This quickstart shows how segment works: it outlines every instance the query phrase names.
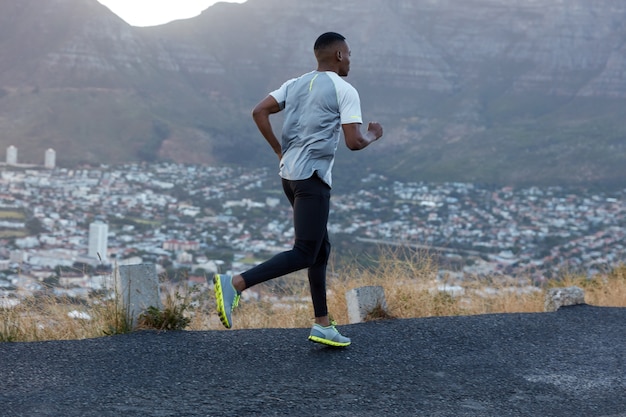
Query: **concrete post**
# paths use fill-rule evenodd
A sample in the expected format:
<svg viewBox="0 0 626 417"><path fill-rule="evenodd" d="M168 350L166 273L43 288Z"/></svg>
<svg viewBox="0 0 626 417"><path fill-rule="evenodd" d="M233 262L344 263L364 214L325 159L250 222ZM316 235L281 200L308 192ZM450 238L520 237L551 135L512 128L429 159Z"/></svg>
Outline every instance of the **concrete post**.
<svg viewBox="0 0 626 417"><path fill-rule="evenodd" d="M379 286L366 286L353 289L347 292L345 296L347 304L349 323L357 323L365 321L368 315L375 312L379 315L388 316L387 310L387 306L383 287Z"/></svg>
<svg viewBox="0 0 626 417"><path fill-rule="evenodd" d="M126 265L116 266L115 277L116 292L118 299L131 322L131 327L135 326L139 317L147 308L151 306L162 309L159 284L156 268L155 264L139 264L135 265Z"/></svg>

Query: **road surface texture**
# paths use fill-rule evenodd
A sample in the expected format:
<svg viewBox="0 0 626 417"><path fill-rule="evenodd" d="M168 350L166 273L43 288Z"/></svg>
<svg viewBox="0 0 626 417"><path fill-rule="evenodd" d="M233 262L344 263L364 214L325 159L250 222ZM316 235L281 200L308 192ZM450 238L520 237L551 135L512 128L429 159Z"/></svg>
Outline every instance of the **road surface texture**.
<svg viewBox="0 0 626 417"><path fill-rule="evenodd" d="M216 331L143 332L86 340L0 344L0 416L15 416L369 416L533 416L585 416L626 417L626 309L582 305L562 308L555 313L515 314L383 320L340 327L354 342L346 349L327 348L307 341L308 329L271 329Z"/></svg>

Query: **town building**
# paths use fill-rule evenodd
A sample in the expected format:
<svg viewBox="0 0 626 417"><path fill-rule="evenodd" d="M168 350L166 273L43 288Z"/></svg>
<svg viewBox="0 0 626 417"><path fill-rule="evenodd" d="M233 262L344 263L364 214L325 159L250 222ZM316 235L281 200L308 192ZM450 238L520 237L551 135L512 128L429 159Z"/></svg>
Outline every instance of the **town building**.
<svg viewBox="0 0 626 417"><path fill-rule="evenodd" d="M90 224L89 230L89 234L88 257L98 259L104 263L108 262L107 252L108 248L108 225L105 223L97 221Z"/></svg>

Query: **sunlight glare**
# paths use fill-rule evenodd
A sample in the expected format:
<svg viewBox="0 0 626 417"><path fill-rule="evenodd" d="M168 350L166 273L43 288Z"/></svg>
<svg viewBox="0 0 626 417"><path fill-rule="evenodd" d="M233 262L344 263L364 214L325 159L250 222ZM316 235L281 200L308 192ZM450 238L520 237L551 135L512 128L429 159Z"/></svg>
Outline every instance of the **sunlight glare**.
<svg viewBox="0 0 626 417"><path fill-rule="evenodd" d="M167 23L174 20L191 18L197 16L204 10L215 3L221 2L214 0L99 0L99 2L107 7L114 13L131 25L136 26L153 26ZM239 3L245 2L245 0L228 0L228 2Z"/></svg>

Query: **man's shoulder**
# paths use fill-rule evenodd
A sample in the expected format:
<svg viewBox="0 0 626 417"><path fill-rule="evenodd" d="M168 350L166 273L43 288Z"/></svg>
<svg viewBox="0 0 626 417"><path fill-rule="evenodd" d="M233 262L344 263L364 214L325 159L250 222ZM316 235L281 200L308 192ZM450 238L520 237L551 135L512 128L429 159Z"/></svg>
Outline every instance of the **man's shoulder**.
<svg viewBox="0 0 626 417"><path fill-rule="evenodd" d="M348 92L356 92L356 88L342 77L335 72L329 71L319 73L328 78L335 88L335 91L340 94Z"/></svg>
<svg viewBox="0 0 626 417"><path fill-rule="evenodd" d="M307 82L313 77L317 74L317 71L310 71L301 75L290 79L285 82L285 84L292 84L296 82L300 82L304 81Z"/></svg>
<svg viewBox="0 0 626 417"><path fill-rule="evenodd" d="M339 85L352 87L352 85L344 78L340 76L336 73L331 71L326 71L328 72L323 72L337 85Z"/></svg>
<svg viewBox="0 0 626 417"><path fill-rule="evenodd" d="M354 89L354 87L347 81L336 73L331 71L320 71L314 70L303 74L297 77L290 79L283 84L288 85L299 82L310 83L312 79L319 77L327 77L337 88L346 89Z"/></svg>
<svg viewBox="0 0 626 417"><path fill-rule="evenodd" d="M336 73L332 72L326 72L326 74L333 83L338 94L341 95L345 94L350 95L359 95L355 87L342 77Z"/></svg>

